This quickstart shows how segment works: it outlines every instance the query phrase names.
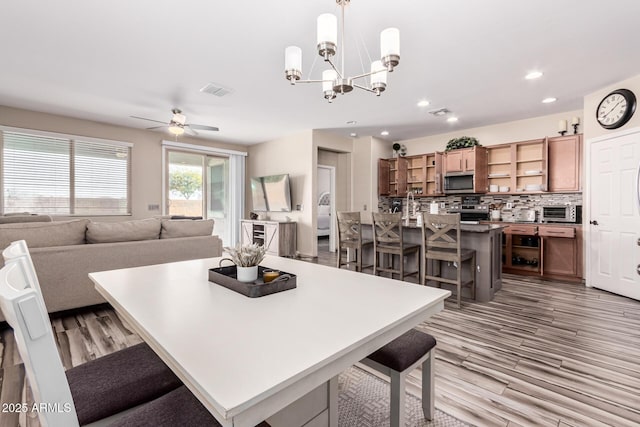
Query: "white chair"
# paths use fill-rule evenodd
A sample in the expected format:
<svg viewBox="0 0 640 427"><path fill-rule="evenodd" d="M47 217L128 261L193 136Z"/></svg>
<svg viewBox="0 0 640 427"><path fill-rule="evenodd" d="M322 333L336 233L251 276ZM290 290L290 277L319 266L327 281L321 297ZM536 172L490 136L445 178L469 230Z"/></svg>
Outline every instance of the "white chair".
<svg viewBox="0 0 640 427"><path fill-rule="evenodd" d="M94 360L70 369L65 373L56 345L50 322L30 259L28 251L16 255L21 244L9 246L4 266L0 272L0 307L9 325L13 328L17 347L23 360L36 403L53 404L59 410L37 412L42 425L62 427L84 425L106 418L160 397L182 385L180 381L146 344L139 344Z"/></svg>
<svg viewBox="0 0 640 427"><path fill-rule="evenodd" d="M145 343L120 350L70 369L65 372L55 343L50 322L27 247L24 241L14 243L4 251L5 265L0 271L0 308L9 324L13 328L17 347L22 358L36 403L46 403L51 410L38 412L41 425L51 427L73 427L81 425L104 426L140 426L169 427L177 425L220 426L217 421ZM264 421L257 427L270 427Z"/></svg>

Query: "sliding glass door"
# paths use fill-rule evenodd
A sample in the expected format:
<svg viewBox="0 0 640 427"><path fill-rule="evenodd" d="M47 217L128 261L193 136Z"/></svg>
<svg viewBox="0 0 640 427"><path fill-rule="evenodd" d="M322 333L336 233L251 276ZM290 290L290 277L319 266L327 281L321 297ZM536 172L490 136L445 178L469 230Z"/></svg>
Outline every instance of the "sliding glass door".
<svg viewBox="0 0 640 427"><path fill-rule="evenodd" d="M229 217L230 194L229 189L229 158L181 151L167 150L167 214L172 216L187 217L198 217L214 219L214 233L222 239L224 245L229 245L231 240L231 223Z"/></svg>

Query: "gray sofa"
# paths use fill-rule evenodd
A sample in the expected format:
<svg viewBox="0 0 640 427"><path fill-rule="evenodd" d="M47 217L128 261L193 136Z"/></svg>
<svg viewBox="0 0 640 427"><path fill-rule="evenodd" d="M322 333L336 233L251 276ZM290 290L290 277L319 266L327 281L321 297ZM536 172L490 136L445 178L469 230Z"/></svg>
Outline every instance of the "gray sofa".
<svg viewBox="0 0 640 427"><path fill-rule="evenodd" d="M222 241L212 234L214 220L203 220L199 221L183 220L150 219L134 221L101 223L84 219L64 222L18 223L0 225L0 250L6 248L12 241L24 239L27 243L40 283L47 308L50 313L107 302L95 291L93 282L88 278L88 273L93 272L218 256L222 254Z"/></svg>

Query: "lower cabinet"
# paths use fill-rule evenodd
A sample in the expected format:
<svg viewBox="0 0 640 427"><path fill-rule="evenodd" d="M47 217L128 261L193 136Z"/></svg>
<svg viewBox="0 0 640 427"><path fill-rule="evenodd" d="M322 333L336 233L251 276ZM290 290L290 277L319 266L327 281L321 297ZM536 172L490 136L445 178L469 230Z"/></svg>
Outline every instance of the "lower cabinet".
<svg viewBox="0 0 640 427"><path fill-rule="evenodd" d="M582 241L581 230L574 227L561 227L539 226L539 235L541 236L542 248L542 267L544 276L570 279L577 278L582 278Z"/></svg>
<svg viewBox="0 0 640 427"><path fill-rule="evenodd" d="M505 228L503 236L503 271L508 273L541 276L545 278L576 282L580 282L583 276L582 257L582 228L578 226L546 225L512 225Z"/></svg>
<svg viewBox="0 0 640 427"><path fill-rule="evenodd" d="M296 223L292 222L241 220L241 244L245 245L254 243L265 246L267 254L271 255L291 257L295 257L296 253Z"/></svg>

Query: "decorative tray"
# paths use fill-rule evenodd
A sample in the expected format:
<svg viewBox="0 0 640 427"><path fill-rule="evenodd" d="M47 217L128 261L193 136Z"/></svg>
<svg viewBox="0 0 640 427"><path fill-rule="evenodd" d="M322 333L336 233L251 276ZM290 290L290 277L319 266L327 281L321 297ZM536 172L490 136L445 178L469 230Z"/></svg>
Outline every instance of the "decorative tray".
<svg viewBox="0 0 640 427"><path fill-rule="evenodd" d="M222 286L251 298L256 298L279 292L296 288L296 281L297 277L293 274L279 270L280 276L272 281L265 283L262 278L265 270L274 270L263 266L258 266L258 279L252 282L241 282L237 280L237 270L235 265L228 266L209 269L209 281Z"/></svg>

